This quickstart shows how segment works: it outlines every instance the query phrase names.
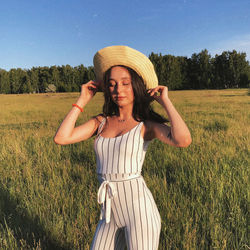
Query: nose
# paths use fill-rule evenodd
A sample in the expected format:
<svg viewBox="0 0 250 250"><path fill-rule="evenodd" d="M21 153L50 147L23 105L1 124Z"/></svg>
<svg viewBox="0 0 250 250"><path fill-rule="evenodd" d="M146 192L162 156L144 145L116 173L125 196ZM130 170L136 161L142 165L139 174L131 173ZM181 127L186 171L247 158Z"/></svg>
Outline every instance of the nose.
<svg viewBox="0 0 250 250"><path fill-rule="evenodd" d="M115 92L119 94L120 93L122 88L121 89L122 85L119 83L118 82L115 86Z"/></svg>

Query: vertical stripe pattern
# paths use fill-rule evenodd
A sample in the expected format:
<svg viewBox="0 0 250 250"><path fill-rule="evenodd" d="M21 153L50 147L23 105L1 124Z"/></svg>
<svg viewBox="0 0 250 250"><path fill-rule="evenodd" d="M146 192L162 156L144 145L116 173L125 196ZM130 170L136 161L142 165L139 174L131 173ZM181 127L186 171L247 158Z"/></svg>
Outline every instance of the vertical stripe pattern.
<svg viewBox="0 0 250 250"><path fill-rule="evenodd" d="M116 190L116 196L113 197L111 204L111 211L110 222L107 224L105 218L99 220L91 246L91 250L124 250L126 246L128 250L158 250L161 227L161 218L152 194L147 187L143 177L140 175L147 148L149 142L144 140L141 135L142 122L123 135L112 138L104 138L99 134L106 121L103 121L100 126L98 132L95 142L95 148L98 178L100 185L105 180L112 182Z"/></svg>
<svg viewBox="0 0 250 250"><path fill-rule="evenodd" d="M99 133L95 140L95 148L97 167L97 173L105 174L124 173L140 173L142 168L142 167L149 141L144 141L141 135L141 128L144 122L140 122L139 124L123 135L112 138L108 138L102 137ZM103 128L104 123L101 123L101 124Z"/></svg>
<svg viewBox="0 0 250 250"><path fill-rule="evenodd" d="M127 245L127 249L142 250L156 250L158 249L161 226L161 220L160 215L153 197L150 191L147 187L143 177L141 176L130 180L114 181L111 183L115 184L118 195L112 200L110 222L106 224L105 219L100 220L97 226L91 248L93 250L124 249ZM114 178L115 178L115 175L109 175Z"/></svg>

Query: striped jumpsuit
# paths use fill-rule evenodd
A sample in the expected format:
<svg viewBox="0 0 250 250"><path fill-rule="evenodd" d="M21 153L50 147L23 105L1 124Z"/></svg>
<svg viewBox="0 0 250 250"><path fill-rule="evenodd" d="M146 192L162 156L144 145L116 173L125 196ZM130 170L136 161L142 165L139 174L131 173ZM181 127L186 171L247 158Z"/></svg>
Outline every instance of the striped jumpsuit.
<svg viewBox="0 0 250 250"><path fill-rule="evenodd" d="M104 118L101 123L98 130L98 134L95 140L95 149L97 164L97 173L100 186L98 192L98 203L102 204L101 210L100 219L95 232L91 246L91 250L116 250L125 249L125 245L130 250L154 250L158 249L159 239L161 227L161 220L160 215L153 197L150 191L147 187L141 172L142 167L149 141L145 141L141 135L141 129L144 122L141 122L125 134L112 138L105 138L100 135L102 129L105 123L106 119Z"/></svg>

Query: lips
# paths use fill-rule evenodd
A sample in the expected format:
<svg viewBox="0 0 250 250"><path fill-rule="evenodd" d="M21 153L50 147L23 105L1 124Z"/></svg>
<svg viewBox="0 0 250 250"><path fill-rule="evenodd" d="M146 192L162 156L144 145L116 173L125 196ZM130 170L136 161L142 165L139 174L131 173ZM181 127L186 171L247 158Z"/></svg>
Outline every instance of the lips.
<svg viewBox="0 0 250 250"><path fill-rule="evenodd" d="M117 95L116 100L122 100L126 97L122 96L118 96Z"/></svg>

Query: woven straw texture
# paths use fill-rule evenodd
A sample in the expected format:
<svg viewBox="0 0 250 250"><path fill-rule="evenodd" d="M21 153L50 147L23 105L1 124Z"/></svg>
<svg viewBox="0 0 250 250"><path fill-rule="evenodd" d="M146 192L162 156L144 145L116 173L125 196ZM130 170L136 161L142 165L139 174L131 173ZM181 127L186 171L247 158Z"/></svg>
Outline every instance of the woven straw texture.
<svg viewBox="0 0 250 250"><path fill-rule="evenodd" d="M117 65L123 65L129 67L135 71L143 79L147 89L153 88L158 86L158 79L153 66L152 62L145 55L138 51L127 46L111 46L102 49L97 52L94 57L93 61L94 65L94 69L96 76L96 80L103 80L104 74L110 67Z"/></svg>

